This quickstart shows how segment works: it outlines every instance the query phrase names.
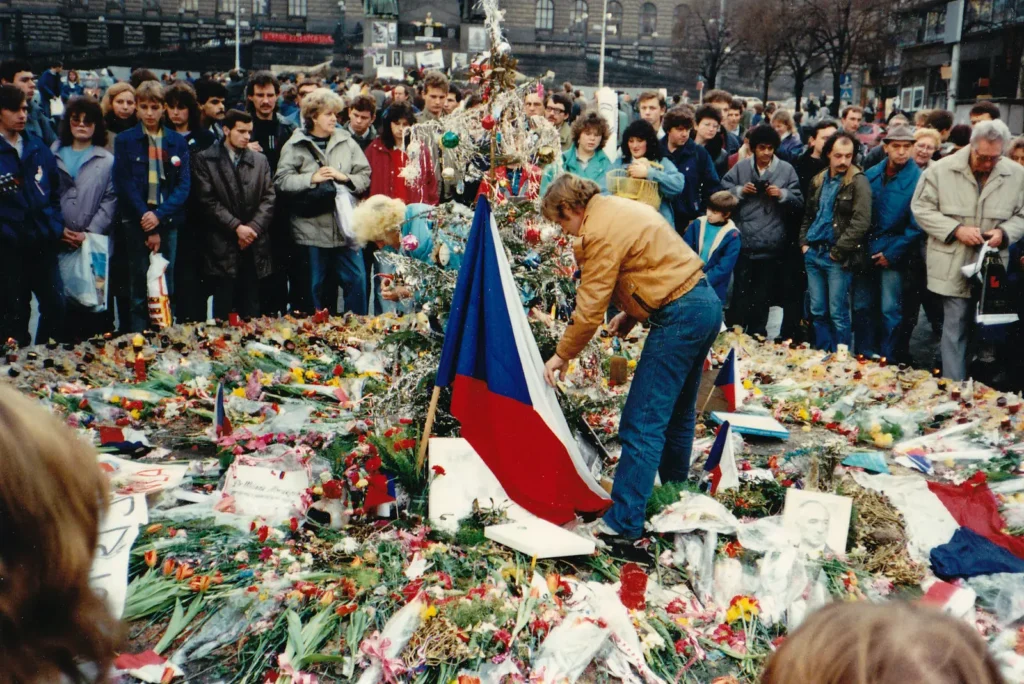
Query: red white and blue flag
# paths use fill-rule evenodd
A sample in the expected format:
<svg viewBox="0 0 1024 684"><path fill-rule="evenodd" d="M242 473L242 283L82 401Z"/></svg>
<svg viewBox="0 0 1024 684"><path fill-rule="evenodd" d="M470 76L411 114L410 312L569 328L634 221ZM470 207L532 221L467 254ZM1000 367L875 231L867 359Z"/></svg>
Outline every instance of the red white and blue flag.
<svg viewBox="0 0 1024 684"><path fill-rule="evenodd" d="M735 412L742 403L744 398L745 392L739 377L738 361L735 348L731 348L719 372L714 384L720 388L727 403L729 412Z"/></svg>
<svg viewBox="0 0 1024 684"><path fill-rule="evenodd" d="M715 495L717 491L738 488L740 483L738 470L736 465L734 447L731 436L731 426L727 420L720 426L704 467L705 472L710 480L710 494Z"/></svg>
<svg viewBox="0 0 1024 684"><path fill-rule="evenodd" d="M508 496L528 511L557 525L571 522L578 513L600 513L610 505L610 499L586 465L552 390L543 379L544 362L533 337L487 198L479 198L452 302L436 383L440 386L452 386L452 414L461 421L462 436L470 443L501 484Z"/></svg>
<svg viewBox="0 0 1024 684"><path fill-rule="evenodd" d="M216 437L231 436L233 428L226 412L225 405L223 381L218 386L215 402L215 410L214 423L216 430Z"/></svg>

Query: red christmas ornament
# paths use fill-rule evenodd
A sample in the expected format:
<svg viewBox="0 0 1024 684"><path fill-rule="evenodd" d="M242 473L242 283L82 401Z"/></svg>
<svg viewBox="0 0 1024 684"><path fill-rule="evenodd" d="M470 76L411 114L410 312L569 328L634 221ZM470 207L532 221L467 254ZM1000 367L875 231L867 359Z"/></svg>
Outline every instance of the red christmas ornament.
<svg viewBox="0 0 1024 684"><path fill-rule="evenodd" d="M524 238L528 244L534 245L539 243L541 238L541 233L540 229L534 226L531 226L525 229Z"/></svg>
<svg viewBox="0 0 1024 684"><path fill-rule="evenodd" d="M488 131L492 130L495 126L496 122L493 116L487 115L481 120L481 124L484 129Z"/></svg>

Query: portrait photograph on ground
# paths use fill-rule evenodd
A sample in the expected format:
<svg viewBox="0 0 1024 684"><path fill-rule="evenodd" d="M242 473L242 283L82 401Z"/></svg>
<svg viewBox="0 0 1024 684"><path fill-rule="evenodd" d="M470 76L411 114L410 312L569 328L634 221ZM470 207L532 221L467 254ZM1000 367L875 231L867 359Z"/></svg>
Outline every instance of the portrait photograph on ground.
<svg viewBox="0 0 1024 684"><path fill-rule="evenodd" d="M794 538L799 539L798 549L810 556L819 556L830 554L844 557L850 522L852 506L851 499L836 495L789 488L786 495L783 517L783 526Z"/></svg>

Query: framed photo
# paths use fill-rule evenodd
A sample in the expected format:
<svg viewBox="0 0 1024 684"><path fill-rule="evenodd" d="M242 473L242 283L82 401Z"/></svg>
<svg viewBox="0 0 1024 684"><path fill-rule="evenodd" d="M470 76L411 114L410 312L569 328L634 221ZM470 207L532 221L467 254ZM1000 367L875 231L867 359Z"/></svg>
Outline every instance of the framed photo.
<svg viewBox="0 0 1024 684"><path fill-rule="evenodd" d="M787 490L783 513L783 528L798 540L798 550L813 558L828 554L844 557L852 510L852 500L846 497L830 494L790 488Z"/></svg>
<svg viewBox="0 0 1024 684"><path fill-rule="evenodd" d="M469 62L468 53L454 52L451 58L453 71L464 70L468 68Z"/></svg>
<svg viewBox="0 0 1024 684"><path fill-rule="evenodd" d="M391 66L403 66L403 52L400 50L391 50Z"/></svg>
<svg viewBox="0 0 1024 684"><path fill-rule="evenodd" d="M468 35L467 48L470 53L479 53L488 51L490 48L490 42L486 27L482 26L475 26L471 25L466 27L468 28Z"/></svg>
<svg viewBox="0 0 1024 684"><path fill-rule="evenodd" d="M413 67L417 66L416 53L412 51L402 51L402 67Z"/></svg>
<svg viewBox="0 0 1024 684"><path fill-rule="evenodd" d="M388 24L385 22L374 21L371 25L371 47L387 47L389 36Z"/></svg>
<svg viewBox="0 0 1024 684"><path fill-rule="evenodd" d="M397 28L397 23L392 22L388 24L388 40L390 45L395 45L398 43Z"/></svg>
<svg viewBox="0 0 1024 684"><path fill-rule="evenodd" d="M373 64L375 68L387 66L386 62L387 56L386 52L378 52L373 55Z"/></svg>

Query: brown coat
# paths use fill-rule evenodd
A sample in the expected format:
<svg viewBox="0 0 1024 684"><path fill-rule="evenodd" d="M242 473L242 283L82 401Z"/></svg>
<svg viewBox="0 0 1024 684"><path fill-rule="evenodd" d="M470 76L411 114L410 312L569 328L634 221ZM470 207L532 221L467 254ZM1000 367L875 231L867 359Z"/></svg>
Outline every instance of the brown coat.
<svg viewBox="0 0 1024 684"><path fill-rule="evenodd" d="M703 262L654 208L630 199L598 195L588 203L573 252L583 275L576 294L576 308L557 348L557 355L568 360L578 355L602 323L610 303L641 322L662 307L692 289L703 276Z"/></svg>

